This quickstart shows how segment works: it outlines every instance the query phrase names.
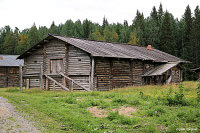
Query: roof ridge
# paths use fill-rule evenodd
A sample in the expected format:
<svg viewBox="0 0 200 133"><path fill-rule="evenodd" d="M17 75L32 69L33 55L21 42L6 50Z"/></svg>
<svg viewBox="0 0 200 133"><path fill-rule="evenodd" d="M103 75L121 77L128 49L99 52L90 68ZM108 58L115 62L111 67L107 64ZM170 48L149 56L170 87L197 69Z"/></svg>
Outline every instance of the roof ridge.
<svg viewBox="0 0 200 133"><path fill-rule="evenodd" d="M83 40L89 41L100 42L109 43L113 44L126 45L134 46L138 47L142 47L147 48L145 46L141 46L136 44L132 44L117 42L109 42L105 41L95 40L83 38L72 36L73 37L67 36L56 34L49 34L47 35L55 36L59 36L67 38L71 38Z"/></svg>

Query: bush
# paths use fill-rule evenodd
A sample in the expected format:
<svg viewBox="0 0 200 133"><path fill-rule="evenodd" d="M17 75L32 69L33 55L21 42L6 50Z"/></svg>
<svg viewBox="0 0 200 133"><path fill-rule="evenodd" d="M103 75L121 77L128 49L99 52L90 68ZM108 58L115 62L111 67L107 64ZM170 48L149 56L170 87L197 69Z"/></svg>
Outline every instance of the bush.
<svg viewBox="0 0 200 133"><path fill-rule="evenodd" d="M175 94L173 94L172 89L171 87L167 96L167 100L166 98L167 102L167 105L171 105L169 106L174 105L179 105L186 106L187 105L187 101L186 101L183 91L183 87L181 83L179 86L179 92L175 92Z"/></svg>

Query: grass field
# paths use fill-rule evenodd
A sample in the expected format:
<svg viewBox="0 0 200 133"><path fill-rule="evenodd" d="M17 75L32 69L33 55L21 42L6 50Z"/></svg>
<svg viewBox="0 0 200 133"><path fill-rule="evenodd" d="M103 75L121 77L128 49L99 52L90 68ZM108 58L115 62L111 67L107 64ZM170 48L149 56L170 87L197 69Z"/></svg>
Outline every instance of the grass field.
<svg viewBox="0 0 200 133"><path fill-rule="evenodd" d="M177 132L200 132L200 104L197 98L197 82L184 82L180 85L154 86L130 87L104 92L77 92L55 91L45 91L37 89L25 90L23 92L19 92L18 88L4 88L0 89L0 95L7 99L16 106L18 110L23 112L31 116L31 120L36 122L36 125L40 128L42 128L44 132L103 132L107 133L118 132ZM126 112L127 108L131 112Z"/></svg>

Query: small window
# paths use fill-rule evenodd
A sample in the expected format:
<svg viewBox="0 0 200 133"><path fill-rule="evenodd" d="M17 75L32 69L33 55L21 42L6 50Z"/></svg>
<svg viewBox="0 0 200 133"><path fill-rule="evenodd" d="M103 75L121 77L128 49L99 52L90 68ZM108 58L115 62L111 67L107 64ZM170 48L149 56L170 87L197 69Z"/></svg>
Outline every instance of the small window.
<svg viewBox="0 0 200 133"><path fill-rule="evenodd" d="M78 61L81 61L81 59L78 59Z"/></svg>

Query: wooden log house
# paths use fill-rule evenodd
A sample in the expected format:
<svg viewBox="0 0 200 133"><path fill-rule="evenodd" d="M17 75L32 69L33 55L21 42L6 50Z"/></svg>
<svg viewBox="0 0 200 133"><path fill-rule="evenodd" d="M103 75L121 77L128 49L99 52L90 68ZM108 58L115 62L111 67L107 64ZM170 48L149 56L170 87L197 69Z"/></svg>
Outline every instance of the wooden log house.
<svg viewBox="0 0 200 133"><path fill-rule="evenodd" d="M19 86L19 66L24 64L23 60L16 60L16 58L20 55L0 55L0 87L8 87Z"/></svg>
<svg viewBox="0 0 200 133"><path fill-rule="evenodd" d="M134 45L115 43L110 43L98 41L94 41L76 38L57 35L50 35L38 43L18 57L18 59L24 59L23 77L26 81L27 88L33 88L38 87L50 90L64 89L67 90L101 90L99 91L109 90L126 86L152 84L164 84L174 82L180 82L182 79L182 75L181 64L185 62L185 61L179 58L153 48L149 44L148 48Z"/></svg>

